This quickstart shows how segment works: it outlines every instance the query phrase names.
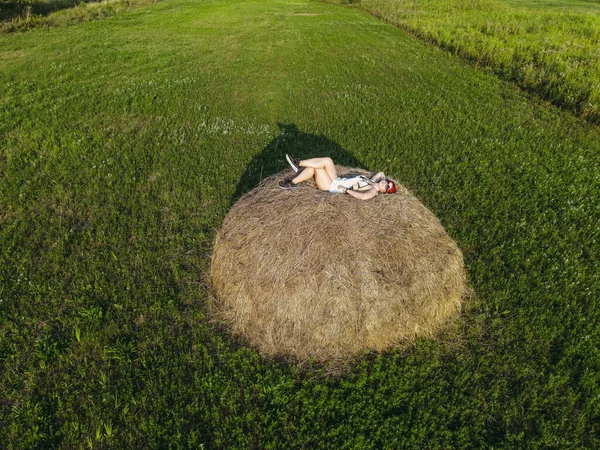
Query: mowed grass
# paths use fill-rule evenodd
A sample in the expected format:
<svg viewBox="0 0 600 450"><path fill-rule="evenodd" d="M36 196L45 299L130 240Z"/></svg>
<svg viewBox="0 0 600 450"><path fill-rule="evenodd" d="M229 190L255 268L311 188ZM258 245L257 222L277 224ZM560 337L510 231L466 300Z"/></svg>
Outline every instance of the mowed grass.
<svg viewBox="0 0 600 450"><path fill-rule="evenodd" d="M596 1L560 0L454 0L432 1L398 0L360 0L360 7L408 30L417 36L496 74L545 99L577 114L596 124L600 123L600 3Z"/></svg>
<svg viewBox="0 0 600 450"><path fill-rule="evenodd" d="M518 89L422 44L400 30L356 10L305 1L200 1L170 0L103 20L72 27L0 37L0 430L0 447L11 448L597 448L600 444L600 364L599 299L600 133L597 127L527 96ZM286 167L284 152L331 156L340 163L383 171L400 180L434 212L464 252L469 281L475 293L461 319L442 337L360 360L342 377L324 376L328 368L295 366L261 359L254 350L230 338L209 321L204 280L213 238L232 202L261 179Z"/></svg>

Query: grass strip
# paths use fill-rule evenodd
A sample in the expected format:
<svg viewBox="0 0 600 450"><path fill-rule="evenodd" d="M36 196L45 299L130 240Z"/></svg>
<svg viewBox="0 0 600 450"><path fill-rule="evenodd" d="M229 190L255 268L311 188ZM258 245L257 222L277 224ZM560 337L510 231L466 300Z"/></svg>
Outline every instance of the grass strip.
<svg viewBox="0 0 600 450"><path fill-rule="evenodd" d="M0 34L5 33L21 32L37 28L62 27L88 21L111 17L121 12L126 11L132 8L156 2L157 0L105 0L98 2L74 1L67 0L63 1L40 1L16 3L0 2L0 9L2 15L0 25Z"/></svg>
<svg viewBox="0 0 600 450"><path fill-rule="evenodd" d="M361 0L357 2L340 2L357 4L363 9L410 32L422 40L432 43L485 69L489 70L552 103L575 113L595 124L600 122L600 8L598 2L565 1L561 2L477 0L416 1L412 0Z"/></svg>

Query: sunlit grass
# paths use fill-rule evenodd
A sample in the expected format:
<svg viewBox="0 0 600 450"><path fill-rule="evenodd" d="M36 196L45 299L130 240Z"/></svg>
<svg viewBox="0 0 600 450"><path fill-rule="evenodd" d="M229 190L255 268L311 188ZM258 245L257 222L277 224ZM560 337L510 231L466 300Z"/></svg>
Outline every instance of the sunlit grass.
<svg viewBox="0 0 600 450"><path fill-rule="evenodd" d="M425 41L434 43L454 54L473 62L530 91L595 123L600 121L600 8L599 2L567 1L558 2L548 1L450 0L438 1L388 0L360 0L360 7L386 20L401 26Z"/></svg>

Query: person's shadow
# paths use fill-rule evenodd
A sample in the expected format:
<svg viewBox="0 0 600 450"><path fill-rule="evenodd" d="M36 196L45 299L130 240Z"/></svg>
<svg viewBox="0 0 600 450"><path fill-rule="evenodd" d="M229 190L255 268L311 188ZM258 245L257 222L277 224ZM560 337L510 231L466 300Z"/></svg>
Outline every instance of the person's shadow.
<svg viewBox="0 0 600 450"><path fill-rule="evenodd" d="M272 140L248 165L241 178L231 199L231 204L235 203L240 196L256 187L264 178L275 174L289 167L285 157L286 153L301 159L330 156L336 164L352 167L362 167L361 163L345 149L335 142L323 136L301 132L294 124L278 124L281 130L279 136Z"/></svg>

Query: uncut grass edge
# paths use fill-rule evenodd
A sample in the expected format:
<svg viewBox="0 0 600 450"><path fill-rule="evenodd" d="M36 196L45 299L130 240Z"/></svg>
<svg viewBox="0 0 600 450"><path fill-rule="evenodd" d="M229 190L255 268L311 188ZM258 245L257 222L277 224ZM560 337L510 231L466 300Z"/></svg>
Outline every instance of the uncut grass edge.
<svg viewBox="0 0 600 450"><path fill-rule="evenodd" d="M40 28L45 29L63 27L89 21L106 19L142 6L157 3L162 0L104 0L95 2L81 2L73 6L49 12L47 15L39 14L32 14L30 6L26 7L24 11L20 14L0 22L0 35L24 32Z"/></svg>
<svg viewBox="0 0 600 450"><path fill-rule="evenodd" d="M542 100L571 113L594 125L600 125L600 93L598 86L581 75L575 78L571 75L580 73L573 71L566 75L560 69L561 60L549 57L541 50L530 47L511 49L512 56L509 63L504 62L494 51L477 45L470 47L459 39L447 39L439 33L410 23L394 10L394 1L386 2L376 2L373 6L370 1L318 0L347 7L358 8L385 22L398 27L422 42L436 47L500 78L514 84L524 91L532 94Z"/></svg>

